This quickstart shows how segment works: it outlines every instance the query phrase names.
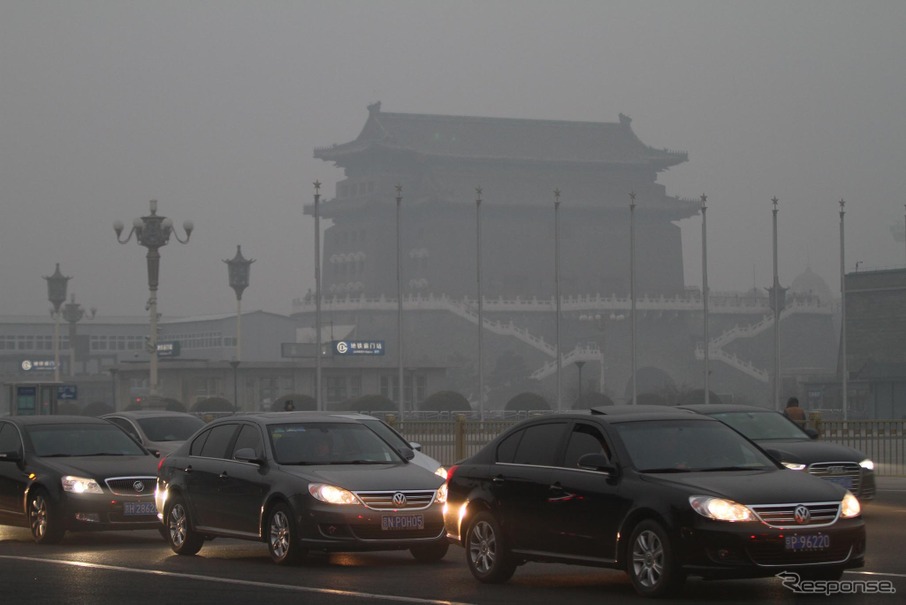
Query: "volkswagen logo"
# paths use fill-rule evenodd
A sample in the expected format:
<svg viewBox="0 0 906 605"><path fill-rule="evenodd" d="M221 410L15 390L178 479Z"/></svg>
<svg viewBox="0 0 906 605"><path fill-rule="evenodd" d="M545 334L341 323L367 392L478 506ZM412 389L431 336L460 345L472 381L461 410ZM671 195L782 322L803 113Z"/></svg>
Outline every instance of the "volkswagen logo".
<svg viewBox="0 0 906 605"><path fill-rule="evenodd" d="M398 492L393 495L392 500L393 504L397 507L403 507L406 505L407 501L405 494Z"/></svg>
<svg viewBox="0 0 906 605"><path fill-rule="evenodd" d="M133 484L133 488L135 492L139 492L140 493L144 491L145 487L143 482L139 480L136 480Z"/></svg>
<svg viewBox="0 0 906 605"><path fill-rule="evenodd" d="M810 520L810 511L806 506L802 505L798 505L794 510L794 518L797 524L807 524Z"/></svg>

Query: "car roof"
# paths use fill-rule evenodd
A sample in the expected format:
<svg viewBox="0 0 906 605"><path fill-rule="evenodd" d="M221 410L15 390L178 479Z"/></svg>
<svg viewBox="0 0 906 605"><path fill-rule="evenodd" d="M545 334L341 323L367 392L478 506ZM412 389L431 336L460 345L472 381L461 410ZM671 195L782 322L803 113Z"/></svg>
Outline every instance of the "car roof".
<svg viewBox="0 0 906 605"><path fill-rule="evenodd" d="M186 416L198 418L196 415L185 412L165 410L126 410L117 412L107 413L100 416L101 418L116 417L132 418L133 419L165 417L182 417Z"/></svg>
<svg viewBox="0 0 906 605"><path fill-rule="evenodd" d="M340 416L334 416L329 413L306 411L277 411L275 412L250 412L241 414L226 416L214 420L207 424L219 424L240 418L251 419L257 420L263 424L280 424L290 422L341 423L354 424L358 424L357 420Z"/></svg>
<svg viewBox="0 0 906 605"><path fill-rule="evenodd" d="M770 408L750 405L736 404L692 404L688 405L676 406L679 408L703 414L733 412L760 412L764 413L769 412L773 413L777 411Z"/></svg>
<svg viewBox="0 0 906 605"><path fill-rule="evenodd" d="M687 411L677 412L666 406L650 406L654 407L666 407L666 411L649 410L633 412L629 410L621 410L617 413L609 414L592 414L591 418L599 422L610 424L638 421L671 420L686 420L712 422L720 422L706 415L696 414ZM524 420L519 424L525 424L533 422L542 422L546 420L555 420L559 419L572 420L588 420L590 415L572 412L560 414L537 416ZM628 406L606 406L610 407L630 407Z"/></svg>
<svg viewBox="0 0 906 605"><path fill-rule="evenodd" d="M690 410L680 409L674 406L662 405L636 404L638 405L622 405L600 406L589 409L593 415L624 415L628 414L632 415L645 414L675 414L688 415Z"/></svg>
<svg viewBox="0 0 906 605"><path fill-rule="evenodd" d="M89 416L69 415L24 415L4 417L4 420L10 420L22 426L49 425L59 424L104 425L112 425L107 420L96 417Z"/></svg>

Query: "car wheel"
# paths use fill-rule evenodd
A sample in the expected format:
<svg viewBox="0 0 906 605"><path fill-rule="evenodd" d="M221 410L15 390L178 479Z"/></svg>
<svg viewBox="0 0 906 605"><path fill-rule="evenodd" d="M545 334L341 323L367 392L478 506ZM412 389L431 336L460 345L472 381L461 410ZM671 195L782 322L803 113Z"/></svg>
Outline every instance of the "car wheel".
<svg viewBox="0 0 906 605"><path fill-rule="evenodd" d="M515 571L516 565L512 556L508 551L499 523L491 513L483 511L475 515L468 527L465 544L467 565L475 578L485 583L502 583L510 579Z"/></svg>
<svg viewBox="0 0 906 605"><path fill-rule="evenodd" d="M48 493L42 489L35 489L29 496L27 511L31 532L36 544L55 544L60 542L65 532L60 518L49 498Z"/></svg>
<svg viewBox="0 0 906 605"><path fill-rule="evenodd" d="M627 558L627 573L636 591L642 596L651 597L666 596L676 591L682 584L685 578L677 564L668 535L660 524L652 520L645 520L636 526L631 535L629 545L629 554Z"/></svg>
<svg viewBox="0 0 906 605"><path fill-rule="evenodd" d="M192 530L186 505L182 497L176 495L169 503L166 508L165 520L166 524L164 535L174 553L182 555L194 555L199 551L204 541L203 537Z"/></svg>
<svg viewBox="0 0 906 605"><path fill-rule="evenodd" d="M449 544L445 539L431 544L412 547L410 551L412 555L418 562L429 563L440 561L447 553L449 548Z"/></svg>
<svg viewBox="0 0 906 605"><path fill-rule="evenodd" d="M304 549L299 545L299 538L295 522L290 507L283 503L278 503L272 508L268 517L267 528L267 540L269 552L272 559L277 565L287 565L296 563L303 559L306 553Z"/></svg>

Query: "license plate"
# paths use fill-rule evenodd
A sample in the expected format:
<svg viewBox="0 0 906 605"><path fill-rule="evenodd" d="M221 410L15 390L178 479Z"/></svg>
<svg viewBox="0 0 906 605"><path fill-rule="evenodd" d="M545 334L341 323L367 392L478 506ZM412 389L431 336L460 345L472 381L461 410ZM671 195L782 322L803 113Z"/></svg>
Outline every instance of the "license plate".
<svg viewBox="0 0 906 605"><path fill-rule="evenodd" d="M829 476L824 478L830 482L841 486L847 489L852 489L852 478L847 476L841 476L837 477L833 476Z"/></svg>
<svg viewBox="0 0 906 605"><path fill-rule="evenodd" d="M809 551L824 550L830 548L830 536L826 534L810 534L802 535L795 534L785 536L785 549L791 551Z"/></svg>
<svg viewBox="0 0 906 605"><path fill-rule="evenodd" d="M123 502L124 510L124 515L131 516L150 516L148 515L156 516L157 512L154 502Z"/></svg>
<svg viewBox="0 0 906 605"><path fill-rule="evenodd" d="M382 530L424 530L424 519L423 515L400 515L398 516L382 516L381 525Z"/></svg>

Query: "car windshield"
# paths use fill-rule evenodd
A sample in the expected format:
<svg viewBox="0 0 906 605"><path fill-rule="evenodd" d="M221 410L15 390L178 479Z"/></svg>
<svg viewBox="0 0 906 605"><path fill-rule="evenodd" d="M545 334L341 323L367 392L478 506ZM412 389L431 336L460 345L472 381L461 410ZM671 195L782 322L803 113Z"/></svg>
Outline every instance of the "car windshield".
<svg viewBox="0 0 906 605"><path fill-rule="evenodd" d="M175 416L171 417L160 417L144 418L137 421L146 436L150 441L160 442L179 441L184 441L205 424L200 418L193 416Z"/></svg>
<svg viewBox="0 0 906 605"><path fill-rule="evenodd" d="M148 455L145 451L123 431L114 425L106 423L102 425L78 424L69 425L65 424L32 426L25 428L32 445L33 453L38 456L47 457L108 456L125 456Z"/></svg>
<svg viewBox="0 0 906 605"><path fill-rule="evenodd" d="M752 440L794 439L805 440L810 439L795 423L791 422L781 414L771 411L757 412L740 412L724 412L709 414L713 417L729 425Z"/></svg>
<svg viewBox="0 0 906 605"><path fill-rule="evenodd" d="M373 464L398 463L403 461L399 454L370 429L360 423L331 423L327 422L311 423L302 422L272 425L268 427L269 435L275 454L276 461L281 464L310 465Z"/></svg>
<svg viewBox="0 0 906 605"><path fill-rule="evenodd" d="M689 472L696 471L753 470L768 468L776 468L775 464L747 440L720 422L699 422L687 420L659 420L616 423L615 427L628 451L632 465L641 472Z"/></svg>
<svg viewBox="0 0 906 605"><path fill-rule="evenodd" d="M379 419L374 419L372 420L362 420L361 422L370 428L386 441L392 445L399 447L411 447L410 443L395 431Z"/></svg>

